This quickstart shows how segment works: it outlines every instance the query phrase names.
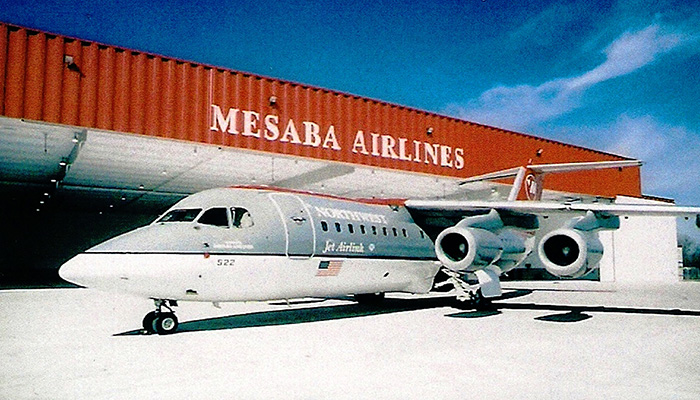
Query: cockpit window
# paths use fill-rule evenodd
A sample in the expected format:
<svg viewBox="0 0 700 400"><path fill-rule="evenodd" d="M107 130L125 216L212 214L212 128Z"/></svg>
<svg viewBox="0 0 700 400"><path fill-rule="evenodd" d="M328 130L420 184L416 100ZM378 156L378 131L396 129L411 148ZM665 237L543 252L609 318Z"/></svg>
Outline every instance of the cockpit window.
<svg viewBox="0 0 700 400"><path fill-rule="evenodd" d="M233 223L232 225L237 228L246 228L254 226L253 220L248 210L244 208L237 207L233 207L229 210L231 210L232 221Z"/></svg>
<svg viewBox="0 0 700 400"><path fill-rule="evenodd" d="M193 221L202 210L200 207L195 209L178 209L170 211L156 222L189 222Z"/></svg>
<svg viewBox="0 0 700 400"><path fill-rule="evenodd" d="M212 208L205 211L197 221L201 224L217 226L222 227L228 227L229 225L228 217L227 212L225 208Z"/></svg>

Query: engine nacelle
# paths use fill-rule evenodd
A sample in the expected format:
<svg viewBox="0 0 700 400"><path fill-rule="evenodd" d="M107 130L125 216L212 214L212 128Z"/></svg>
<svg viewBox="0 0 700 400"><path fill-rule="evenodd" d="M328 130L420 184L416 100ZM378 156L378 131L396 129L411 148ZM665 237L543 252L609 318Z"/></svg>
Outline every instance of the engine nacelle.
<svg viewBox="0 0 700 400"><path fill-rule="evenodd" d="M501 269L502 273L506 273L521 264L526 257L531 253L534 248L535 239L534 235L516 230L503 230L497 235L502 244L503 249L500 258L494 263Z"/></svg>
<svg viewBox="0 0 700 400"><path fill-rule="evenodd" d="M457 272L474 271L493 264L499 267L502 272L507 272L521 263L533 249L533 239L527 235L519 232L508 230L502 230L497 234L485 229L457 225L446 229L436 238L436 254L439 260L448 268Z"/></svg>
<svg viewBox="0 0 700 400"><path fill-rule="evenodd" d="M442 231L438 236L435 244L437 257L441 263L451 270L457 272L462 272L471 271L488 266L499 258L503 250L502 243L495 234L490 231L482 229L470 227L464 227L457 225Z"/></svg>
<svg viewBox="0 0 700 400"><path fill-rule="evenodd" d="M596 233L567 228L562 228L550 232L543 237L538 246L539 257L548 272L558 277L569 278L578 278L592 271L598 264L603 254L603 246Z"/></svg>

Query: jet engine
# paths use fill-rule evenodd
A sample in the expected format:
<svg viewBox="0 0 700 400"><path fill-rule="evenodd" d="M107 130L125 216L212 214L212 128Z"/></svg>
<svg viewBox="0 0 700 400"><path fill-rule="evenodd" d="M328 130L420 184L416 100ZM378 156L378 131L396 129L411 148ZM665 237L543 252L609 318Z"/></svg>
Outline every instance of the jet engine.
<svg viewBox="0 0 700 400"><path fill-rule="evenodd" d="M487 230L460 226L458 224L442 231L438 236L436 240L436 254L438 259L449 269L456 272L461 272L487 266L499 258L503 250L502 245L495 234Z"/></svg>
<svg viewBox="0 0 700 400"><path fill-rule="evenodd" d="M552 231L543 237L538 246L538 254L547 271L553 275L565 278L577 278L587 274L595 268L603 255L603 246L595 233L584 232L565 228Z"/></svg>
<svg viewBox="0 0 700 400"><path fill-rule="evenodd" d="M573 218L565 227L550 232L543 237L538 246L538 254L547 271L555 276L565 278L577 278L585 275L596 268L603 254L603 246L596 232L602 229L619 229L619 217L598 214L589 211L586 216Z"/></svg>
<svg viewBox="0 0 700 400"><path fill-rule="evenodd" d="M436 256L444 266L455 272L469 272L485 268L491 265L498 266L503 273L516 266L529 254L533 247L530 239L525 235L509 229L504 229L503 222L496 211L492 210L489 214L465 218L457 224L442 231L436 239Z"/></svg>

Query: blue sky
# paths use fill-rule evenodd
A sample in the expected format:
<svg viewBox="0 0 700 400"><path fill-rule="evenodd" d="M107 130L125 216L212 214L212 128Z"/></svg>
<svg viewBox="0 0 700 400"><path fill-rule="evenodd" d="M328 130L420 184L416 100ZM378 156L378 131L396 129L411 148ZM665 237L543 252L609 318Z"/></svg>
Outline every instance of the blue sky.
<svg viewBox="0 0 700 400"><path fill-rule="evenodd" d="M700 204L700 3L694 1L548 2L518 2L510 0L414 1L197 1L96 1L92 0L32 1L4 0L0 15L2 21L91 40L347 92L646 160L643 170L643 189L646 194L675 198L679 204Z"/></svg>

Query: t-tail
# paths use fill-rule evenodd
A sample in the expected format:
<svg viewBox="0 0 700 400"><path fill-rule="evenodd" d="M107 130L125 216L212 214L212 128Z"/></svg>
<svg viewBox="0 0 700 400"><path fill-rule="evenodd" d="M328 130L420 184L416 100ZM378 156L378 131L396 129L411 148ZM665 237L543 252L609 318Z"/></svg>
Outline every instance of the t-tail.
<svg viewBox="0 0 700 400"><path fill-rule="evenodd" d="M514 182L508 197L508 201L523 200L532 200L537 201L542 199L544 179L547 174L581 171L616 168L637 167L641 166L642 162L638 160L624 160L618 161L587 162L531 165L517 167L472 177L460 182L460 185L469 183L513 178Z"/></svg>

